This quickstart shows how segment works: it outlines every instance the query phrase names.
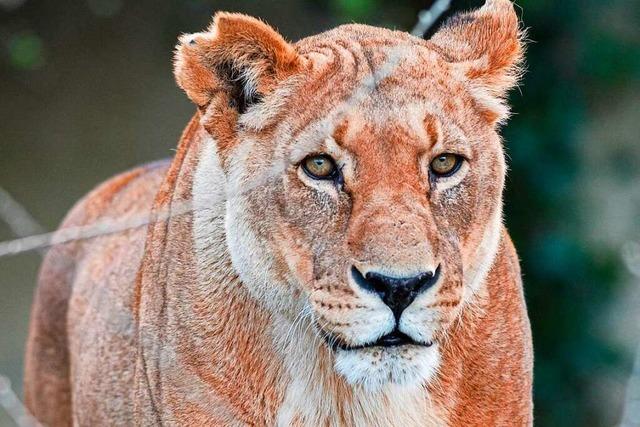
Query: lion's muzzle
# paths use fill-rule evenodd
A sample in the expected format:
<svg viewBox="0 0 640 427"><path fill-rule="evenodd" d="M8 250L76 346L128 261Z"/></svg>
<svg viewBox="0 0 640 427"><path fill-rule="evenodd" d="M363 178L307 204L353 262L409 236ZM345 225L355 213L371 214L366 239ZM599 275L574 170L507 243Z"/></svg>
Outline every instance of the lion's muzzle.
<svg viewBox="0 0 640 427"><path fill-rule="evenodd" d="M354 265L350 271L356 284L368 291L377 294L382 300L392 311L397 323L402 313L415 299L420 294L433 286L438 281L440 274L440 265L433 271L429 271L423 272L411 277L403 278L399 278L393 277L376 272L370 271L363 275Z"/></svg>

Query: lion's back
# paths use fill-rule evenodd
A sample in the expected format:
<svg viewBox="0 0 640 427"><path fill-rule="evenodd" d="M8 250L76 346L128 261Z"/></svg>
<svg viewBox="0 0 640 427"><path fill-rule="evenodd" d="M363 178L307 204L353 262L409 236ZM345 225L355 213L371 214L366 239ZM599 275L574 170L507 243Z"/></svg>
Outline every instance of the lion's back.
<svg viewBox="0 0 640 427"><path fill-rule="evenodd" d="M119 416L126 416L131 413L130 395L135 359L135 342L132 303L135 279L143 253L146 234L145 220L148 216L156 193L169 166L169 161L161 161L136 168L112 178L92 191L73 208L60 228L76 230L82 235L105 234L52 247L43 262L32 309L30 330L25 361L25 398L28 406L40 421L48 425L69 425L73 419L81 424L93 424L107 421L112 422ZM95 392L110 399L93 399ZM93 407L108 402L109 407ZM111 419L100 419L108 413ZM73 412L71 401L74 407L82 409Z"/></svg>

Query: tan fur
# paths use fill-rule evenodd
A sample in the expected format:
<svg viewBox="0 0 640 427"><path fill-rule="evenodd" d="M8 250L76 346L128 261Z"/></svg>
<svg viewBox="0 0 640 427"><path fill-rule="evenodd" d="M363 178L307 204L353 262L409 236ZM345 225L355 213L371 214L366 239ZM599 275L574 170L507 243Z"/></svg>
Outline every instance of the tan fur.
<svg viewBox="0 0 640 427"><path fill-rule="evenodd" d="M175 78L199 109L183 135L174 160L133 170L102 185L73 208L62 228L91 223L104 218L126 218L147 213L161 219L145 227L53 247L43 265L33 309L26 359L25 394L28 407L46 425L279 425L330 426L449 425L453 426L532 425L532 348L517 256L501 221L505 163L497 127L509 114L503 98L517 80L522 51L517 19L509 0L489 0L482 9L454 18L427 42L404 33L352 24L290 44L266 24L244 15L220 13L207 32L183 36L176 51ZM415 340L434 344L345 350L327 344L364 345L391 331L396 320L380 298L355 284L350 267L404 277L441 266L441 274L434 287L420 294L400 317L398 327ZM341 169L345 183L312 180L298 166L306 156L317 153L331 154ZM428 170L431 159L448 151L467 158L459 172L448 178L434 179Z"/></svg>

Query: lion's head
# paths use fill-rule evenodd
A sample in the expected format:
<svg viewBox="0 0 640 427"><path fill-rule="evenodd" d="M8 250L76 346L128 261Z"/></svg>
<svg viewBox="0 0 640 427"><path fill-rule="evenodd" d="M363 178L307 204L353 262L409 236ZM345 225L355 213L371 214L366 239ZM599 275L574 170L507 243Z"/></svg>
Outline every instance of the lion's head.
<svg viewBox="0 0 640 427"><path fill-rule="evenodd" d="M207 216L207 196L216 187L223 192L226 242L235 270L251 294L275 316L289 320L288 339L314 330L321 346L334 355L335 369L351 383L374 387L387 383L424 383L438 370L439 348L462 309L482 296L482 284L497 248L501 229L501 201L506 165L497 128L508 116L504 95L516 83L522 48L517 17L509 0L489 0L482 9L450 19L428 42L400 32L352 24L290 44L266 24L243 15L219 13L207 32L183 36L177 49L175 70L178 82L199 108L201 122L211 141L202 154L192 193L205 212L197 214L195 232L201 259L215 258L216 250L206 236L212 219Z"/></svg>

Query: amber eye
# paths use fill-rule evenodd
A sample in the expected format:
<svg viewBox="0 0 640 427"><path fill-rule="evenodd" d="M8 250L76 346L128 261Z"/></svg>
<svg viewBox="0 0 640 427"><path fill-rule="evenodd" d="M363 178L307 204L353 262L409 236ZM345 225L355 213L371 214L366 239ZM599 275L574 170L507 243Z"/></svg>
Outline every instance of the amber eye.
<svg viewBox="0 0 640 427"><path fill-rule="evenodd" d="M462 157L455 154L447 153L443 153L431 161L430 168L432 173L438 177L445 177L450 176L457 172L461 165L463 160Z"/></svg>
<svg viewBox="0 0 640 427"><path fill-rule="evenodd" d="M337 167L334 160L330 156L323 154L309 156L302 161L302 168L311 178L320 180L333 179L337 173Z"/></svg>

